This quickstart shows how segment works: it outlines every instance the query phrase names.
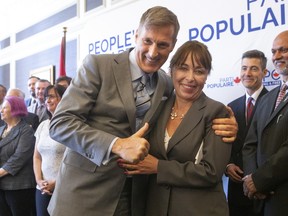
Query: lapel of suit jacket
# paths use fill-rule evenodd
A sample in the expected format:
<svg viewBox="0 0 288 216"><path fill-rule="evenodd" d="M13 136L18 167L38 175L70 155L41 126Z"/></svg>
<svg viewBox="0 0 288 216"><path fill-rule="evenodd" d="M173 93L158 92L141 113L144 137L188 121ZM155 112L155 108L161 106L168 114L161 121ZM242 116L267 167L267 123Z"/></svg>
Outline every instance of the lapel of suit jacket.
<svg viewBox="0 0 288 216"><path fill-rule="evenodd" d="M288 102L288 98L287 94L286 94L282 102L280 102L280 103L273 113L272 114L269 119L266 123L265 127L277 116L278 119L280 113L281 116L281 112L284 108L285 107L287 106Z"/></svg>
<svg viewBox="0 0 288 216"><path fill-rule="evenodd" d="M236 115L239 117L237 118L239 122L238 121L238 126L244 128L246 127L246 117L245 113L246 109L246 95L245 95L241 97L238 104L237 105L235 112L235 116Z"/></svg>
<svg viewBox="0 0 288 216"><path fill-rule="evenodd" d="M158 72L157 73L155 77L157 80L157 84L153 95L151 99L151 105L149 109L145 115L141 124L140 127L146 122L150 123L149 122L159 106L162 101L166 101L169 95L168 93L167 95L165 91L167 88L166 78L164 78L162 73Z"/></svg>
<svg viewBox="0 0 288 216"><path fill-rule="evenodd" d="M260 93L255 103L251 116L246 128L246 132L245 134L247 133L251 124L251 122L253 118L255 112L258 105L259 100L262 96L268 92L268 90L264 87ZM244 115L245 117L245 121L246 119L246 112L245 114L246 108L246 96L245 98L245 103L244 101L245 107Z"/></svg>
<svg viewBox="0 0 288 216"><path fill-rule="evenodd" d="M157 122L157 131L158 133L156 137L156 141L152 144L157 145L157 152L159 152L164 159L168 159L167 154L167 152L164 145L164 140L167 123L170 117L171 110L173 106L175 99L175 94L174 94L166 101L165 106L165 107L162 111L160 117ZM155 128L154 130L156 130Z"/></svg>
<svg viewBox="0 0 288 216"><path fill-rule="evenodd" d="M268 117L264 127L266 127L281 110L285 105L287 103L287 99L286 101L279 104L276 110L274 110L275 105L278 95L278 94L280 90L280 86L272 90L269 96L269 98L267 98L266 103L268 99L267 107L268 106L267 110L269 115L266 117Z"/></svg>
<svg viewBox="0 0 288 216"><path fill-rule="evenodd" d="M3 138L0 142L0 148L1 148L6 145L10 143L11 141L11 140L15 139L18 135L19 133L20 125L21 125L23 120L21 120L15 127L11 129L11 130L7 135L7 136ZM0 132L2 136L2 134L6 126L2 126Z"/></svg>
<svg viewBox="0 0 288 216"><path fill-rule="evenodd" d="M116 56L114 60L115 60L115 64L113 66L113 71L115 79L115 82L117 86L124 108L125 108L129 123L133 132L135 132L136 122L135 123L136 115L136 108L133 94L132 81L130 68L129 63L129 52L127 51Z"/></svg>
<svg viewBox="0 0 288 216"><path fill-rule="evenodd" d="M192 131L198 124L201 120L203 116L204 112L204 109L203 109L206 105L206 96L202 91L202 93L199 97L192 105L185 115L181 123L176 130L170 140L168 146L167 151L167 155L172 148L176 145Z"/></svg>

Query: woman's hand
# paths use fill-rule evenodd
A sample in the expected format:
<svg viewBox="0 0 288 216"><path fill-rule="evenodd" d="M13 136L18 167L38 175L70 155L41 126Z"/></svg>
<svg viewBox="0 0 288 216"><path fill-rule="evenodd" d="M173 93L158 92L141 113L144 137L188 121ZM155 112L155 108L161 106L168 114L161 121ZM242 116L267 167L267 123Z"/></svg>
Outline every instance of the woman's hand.
<svg viewBox="0 0 288 216"><path fill-rule="evenodd" d="M157 173L158 162L159 160L153 156L149 154L145 157L145 159L141 161L137 164L133 164L128 162L123 159L119 159L118 162L119 167L123 168L125 171L124 173L128 175L145 174L153 174Z"/></svg>
<svg viewBox="0 0 288 216"><path fill-rule="evenodd" d="M41 180L37 181L38 186L39 186L42 193L43 194L52 195L53 192L55 187L55 180Z"/></svg>

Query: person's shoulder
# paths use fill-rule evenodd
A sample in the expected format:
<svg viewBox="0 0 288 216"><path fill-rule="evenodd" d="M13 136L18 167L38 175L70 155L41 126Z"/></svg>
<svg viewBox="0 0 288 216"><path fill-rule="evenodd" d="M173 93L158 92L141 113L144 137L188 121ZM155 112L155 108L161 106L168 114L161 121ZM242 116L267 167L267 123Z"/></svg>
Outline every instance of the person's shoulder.
<svg viewBox="0 0 288 216"><path fill-rule="evenodd" d="M29 118L37 118L38 117L37 114L33 113L28 111L28 113L26 117Z"/></svg>
<svg viewBox="0 0 288 216"><path fill-rule="evenodd" d="M228 104L229 107L231 107L239 104L243 99L244 97L245 99L245 95L243 95L239 97L229 103Z"/></svg>
<svg viewBox="0 0 288 216"><path fill-rule="evenodd" d="M162 78L167 81L172 83L172 80L170 75L162 69L159 69L157 72L158 76Z"/></svg>
<svg viewBox="0 0 288 216"><path fill-rule="evenodd" d="M215 100L207 96L206 97L206 101L209 106L224 107L226 107L222 102Z"/></svg>
<svg viewBox="0 0 288 216"><path fill-rule="evenodd" d="M35 104L29 104L31 105L27 107L28 112L34 111L33 110L35 107L37 103L33 103Z"/></svg>
<svg viewBox="0 0 288 216"><path fill-rule="evenodd" d="M39 126L39 128L48 127L49 129L50 119L47 119L43 121L39 124L38 128Z"/></svg>
<svg viewBox="0 0 288 216"><path fill-rule="evenodd" d="M271 100L272 96L274 100L275 95L277 97L279 89L279 85L278 87L276 87L269 91L259 98L258 102L259 104L263 104L264 102L264 104ZM276 101L276 98L275 99Z"/></svg>
<svg viewBox="0 0 288 216"><path fill-rule="evenodd" d="M30 106L32 98L31 100L31 98L27 98L26 100L25 98L25 104L27 107Z"/></svg>
<svg viewBox="0 0 288 216"><path fill-rule="evenodd" d="M23 118L19 124L19 129L25 132L30 132L28 133L34 134L34 131L32 127L31 127Z"/></svg>
<svg viewBox="0 0 288 216"><path fill-rule="evenodd" d="M96 61L103 60L107 60L111 59L110 60L122 58L122 57L127 58L129 54L129 52L127 49L126 51L119 53L112 53L96 54L90 54L86 55L83 61L85 64L85 62Z"/></svg>
<svg viewBox="0 0 288 216"><path fill-rule="evenodd" d="M228 115L228 111L225 105L221 102L213 99L205 95L206 106L208 109L206 110L212 113L219 114L221 113L221 115L226 115L224 116Z"/></svg>

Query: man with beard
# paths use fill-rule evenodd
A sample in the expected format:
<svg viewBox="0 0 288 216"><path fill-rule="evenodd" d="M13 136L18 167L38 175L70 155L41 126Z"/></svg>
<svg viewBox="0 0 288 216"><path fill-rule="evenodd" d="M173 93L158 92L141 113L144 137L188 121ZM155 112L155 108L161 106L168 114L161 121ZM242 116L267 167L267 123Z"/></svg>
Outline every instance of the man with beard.
<svg viewBox="0 0 288 216"><path fill-rule="evenodd" d="M39 79L35 84L36 103L32 103L27 109L29 113L30 112L36 114L39 118L39 123L49 118L49 116L47 112L46 111L45 101L44 94L46 87L50 85L50 82L48 80L44 79Z"/></svg>
<svg viewBox="0 0 288 216"><path fill-rule="evenodd" d="M25 101L26 106L29 107L31 104L36 103L36 97L35 88L35 84L39 79L39 78L35 76L31 76L31 78L30 76L27 83L28 87L28 88L30 95L31 96L27 99Z"/></svg>
<svg viewBox="0 0 288 216"><path fill-rule="evenodd" d="M277 35L273 42L272 51L272 60L276 70L281 76L281 85L268 93L261 98L258 105L259 109L257 109L253 118L251 124L243 149L243 161L245 177L243 178L244 182L244 194L251 199L257 199L261 200L264 213L265 216L281 216L288 215L287 195L288 191L288 174L287 170L288 156L288 135L287 131L288 117L288 98L287 94L288 74L288 31L284 31Z"/></svg>

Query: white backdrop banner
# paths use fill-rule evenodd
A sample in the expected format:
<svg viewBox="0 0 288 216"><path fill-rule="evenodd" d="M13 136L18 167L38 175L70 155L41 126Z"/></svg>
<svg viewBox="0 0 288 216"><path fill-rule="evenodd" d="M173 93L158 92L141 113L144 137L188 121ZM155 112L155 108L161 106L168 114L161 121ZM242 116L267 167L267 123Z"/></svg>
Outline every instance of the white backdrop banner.
<svg viewBox="0 0 288 216"><path fill-rule="evenodd" d="M180 30L177 43L174 51L187 40L198 40L205 43L208 47L213 57L213 68L204 88L204 92L212 98L226 104L245 93L244 89L240 81L240 66L242 53L248 50L254 49L258 49L264 52L268 59L268 66L269 72L263 81L265 86L269 89L276 87L280 82L280 77L274 70L271 60L271 49L273 40L277 34L284 30L288 30L288 0L219 0L215 1L209 0L180 0L176 1L172 0L142 0L128 4L116 9L113 9L105 13L89 17L80 36L80 58L82 59L88 54L118 53L134 46L134 34L137 28L142 13L152 6L160 5L168 8L174 12L178 17L180 24ZM162 68L168 72L168 61Z"/></svg>

